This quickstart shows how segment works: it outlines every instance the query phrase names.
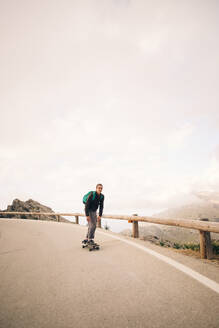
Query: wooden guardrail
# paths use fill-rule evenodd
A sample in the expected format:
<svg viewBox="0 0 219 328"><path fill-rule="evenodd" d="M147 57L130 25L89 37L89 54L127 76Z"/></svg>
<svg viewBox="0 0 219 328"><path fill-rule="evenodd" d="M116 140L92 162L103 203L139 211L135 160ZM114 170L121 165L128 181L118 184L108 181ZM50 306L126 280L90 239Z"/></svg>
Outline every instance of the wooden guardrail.
<svg viewBox="0 0 219 328"><path fill-rule="evenodd" d="M219 233L219 222L211 222L206 219L197 220L183 219L164 219L146 216L139 216L135 215L131 216L123 215L116 215L106 214L101 216L104 218L120 220L125 220L132 224L132 237L138 238L139 236L138 222L146 222L164 225L172 226L176 226L185 228L199 230L200 236L200 250L201 258L212 258L212 247L211 243L210 232ZM74 216L76 221L74 222L79 225L79 217L85 217L86 215L82 213L60 213L28 212L12 212L0 212L0 214L9 215L34 215L40 219L40 216L56 216L58 222L60 220L60 216ZM101 219L98 223L98 227L101 228Z"/></svg>

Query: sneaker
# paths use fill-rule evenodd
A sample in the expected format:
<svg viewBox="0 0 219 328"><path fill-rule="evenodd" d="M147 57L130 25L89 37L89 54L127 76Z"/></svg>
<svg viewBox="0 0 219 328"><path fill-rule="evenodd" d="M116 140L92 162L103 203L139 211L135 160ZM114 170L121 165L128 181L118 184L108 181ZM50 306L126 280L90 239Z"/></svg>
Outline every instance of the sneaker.
<svg viewBox="0 0 219 328"><path fill-rule="evenodd" d="M82 242L83 244L87 244L88 243L88 239L84 239Z"/></svg>
<svg viewBox="0 0 219 328"><path fill-rule="evenodd" d="M95 244L93 240L94 239L92 239L88 241L88 244L93 245Z"/></svg>

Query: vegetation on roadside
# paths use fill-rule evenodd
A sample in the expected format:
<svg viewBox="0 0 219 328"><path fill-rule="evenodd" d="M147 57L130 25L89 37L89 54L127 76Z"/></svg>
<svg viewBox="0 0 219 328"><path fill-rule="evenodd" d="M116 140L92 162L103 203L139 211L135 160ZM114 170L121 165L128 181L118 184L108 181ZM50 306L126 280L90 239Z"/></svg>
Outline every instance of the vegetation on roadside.
<svg viewBox="0 0 219 328"><path fill-rule="evenodd" d="M104 226L105 231L106 230L110 230L110 227L107 223L107 221Z"/></svg>
<svg viewBox="0 0 219 328"><path fill-rule="evenodd" d="M174 242L172 245L173 248L178 249L190 249L194 251L200 251L200 244L198 243L191 243L193 242L188 243L184 243L180 244L181 243ZM217 240L212 240L212 245L213 253L217 255L219 254L219 241ZM167 245L165 241L161 240L159 242L160 246L172 247L171 246L169 243Z"/></svg>

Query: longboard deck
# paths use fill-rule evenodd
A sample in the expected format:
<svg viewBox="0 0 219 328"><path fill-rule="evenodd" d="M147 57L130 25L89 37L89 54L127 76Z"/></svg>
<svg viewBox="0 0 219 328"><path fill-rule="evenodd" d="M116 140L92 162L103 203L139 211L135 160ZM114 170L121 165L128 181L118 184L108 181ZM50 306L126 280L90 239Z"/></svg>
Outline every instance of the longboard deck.
<svg viewBox="0 0 219 328"><path fill-rule="evenodd" d="M95 250L99 250L100 246L97 244L92 245L86 244L82 244L82 248L88 248L89 250L90 251Z"/></svg>

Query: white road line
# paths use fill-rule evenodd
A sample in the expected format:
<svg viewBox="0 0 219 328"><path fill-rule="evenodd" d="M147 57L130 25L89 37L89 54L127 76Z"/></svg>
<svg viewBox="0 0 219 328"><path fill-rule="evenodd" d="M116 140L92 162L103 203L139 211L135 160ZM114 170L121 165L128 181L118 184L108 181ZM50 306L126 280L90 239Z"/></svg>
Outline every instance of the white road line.
<svg viewBox="0 0 219 328"><path fill-rule="evenodd" d="M165 262L188 275L214 291L219 294L219 284L216 282L206 277L201 274L182 264L174 260L155 251L150 249L145 246L140 245L136 243L120 237L116 236L100 231L98 231L98 233L103 234L107 236L121 241L140 249L152 255Z"/></svg>

